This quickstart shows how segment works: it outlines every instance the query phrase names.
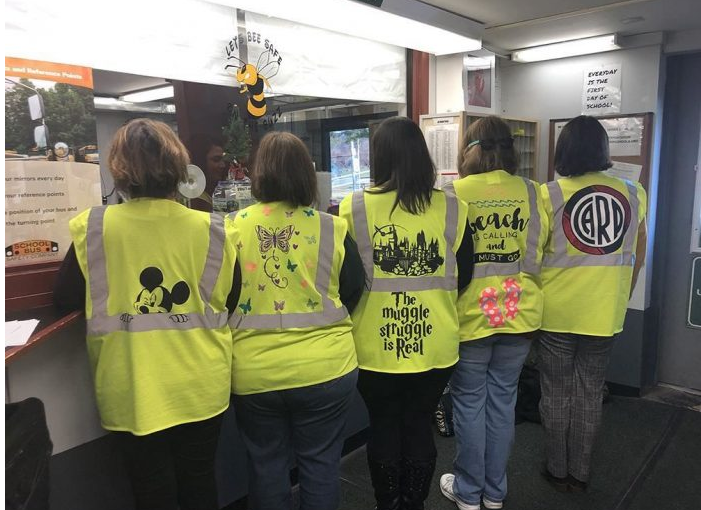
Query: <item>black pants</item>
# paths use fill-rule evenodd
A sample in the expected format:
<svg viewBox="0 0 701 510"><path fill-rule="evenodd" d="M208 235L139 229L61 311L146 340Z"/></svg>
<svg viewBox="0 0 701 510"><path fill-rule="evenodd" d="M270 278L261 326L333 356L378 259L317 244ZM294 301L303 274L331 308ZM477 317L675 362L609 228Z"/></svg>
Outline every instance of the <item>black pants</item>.
<svg viewBox="0 0 701 510"><path fill-rule="evenodd" d="M367 447L368 458L377 462L389 462L405 459L420 461L429 461L435 459L436 453L432 429L432 419L439 399L453 371L453 367L442 369L435 369L425 372L410 374L393 374L359 370L358 388L367 406L370 420L370 436Z"/></svg>
<svg viewBox="0 0 701 510"><path fill-rule="evenodd" d="M221 414L210 419L176 426L144 436L138 436L125 432L114 432L118 444L124 455L135 499L135 509L141 510L219 510L214 465L222 418Z"/></svg>

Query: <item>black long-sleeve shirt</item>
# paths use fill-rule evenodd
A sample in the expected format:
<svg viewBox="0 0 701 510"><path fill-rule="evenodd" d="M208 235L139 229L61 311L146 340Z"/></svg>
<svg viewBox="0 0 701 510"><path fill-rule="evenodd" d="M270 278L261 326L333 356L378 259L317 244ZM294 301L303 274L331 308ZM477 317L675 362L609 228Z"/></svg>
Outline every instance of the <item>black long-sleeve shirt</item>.
<svg viewBox="0 0 701 510"><path fill-rule="evenodd" d="M461 293L467 288L472 279L474 266L474 245L470 228L468 223L465 229L461 244L456 254L456 262L458 274L458 292Z"/></svg>

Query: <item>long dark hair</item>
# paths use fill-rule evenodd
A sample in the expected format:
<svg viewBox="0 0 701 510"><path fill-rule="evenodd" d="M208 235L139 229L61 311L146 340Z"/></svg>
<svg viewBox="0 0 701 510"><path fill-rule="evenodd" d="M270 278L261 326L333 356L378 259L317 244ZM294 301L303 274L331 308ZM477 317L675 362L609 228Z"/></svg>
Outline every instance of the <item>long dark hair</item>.
<svg viewBox="0 0 701 510"><path fill-rule="evenodd" d="M382 193L396 190L397 196L391 212L399 205L405 211L414 215L422 213L430 206L433 187L435 182L436 174L435 168L428 151L424 137L419 127L411 120L405 117L391 117L381 123L371 139L371 162L376 190L370 191L372 193Z"/></svg>

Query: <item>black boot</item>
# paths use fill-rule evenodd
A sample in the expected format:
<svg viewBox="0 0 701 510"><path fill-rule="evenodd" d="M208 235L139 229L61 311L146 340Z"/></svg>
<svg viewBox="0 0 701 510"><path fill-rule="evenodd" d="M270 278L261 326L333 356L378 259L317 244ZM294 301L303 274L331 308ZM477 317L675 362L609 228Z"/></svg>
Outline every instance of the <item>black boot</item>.
<svg viewBox="0 0 701 510"><path fill-rule="evenodd" d="M430 486L435 467L435 460L427 461L422 461L402 459L401 486L401 490L402 510L424 510L424 502L429 494Z"/></svg>
<svg viewBox="0 0 701 510"><path fill-rule="evenodd" d="M368 459L368 461L375 498L377 503L376 510L400 510L400 464L398 461L386 462L378 462Z"/></svg>

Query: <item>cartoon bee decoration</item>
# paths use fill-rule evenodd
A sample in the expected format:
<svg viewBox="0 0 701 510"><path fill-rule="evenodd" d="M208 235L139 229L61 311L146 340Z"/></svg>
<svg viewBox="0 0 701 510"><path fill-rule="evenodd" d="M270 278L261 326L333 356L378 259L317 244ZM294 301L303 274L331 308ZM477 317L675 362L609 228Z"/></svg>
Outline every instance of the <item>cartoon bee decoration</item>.
<svg viewBox="0 0 701 510"><path fill-rule="evenodd" d="M252 117L259 118L265 115L267 108L264 92L265 88L271 88L268 80L277 74L279 70L279 64L277 60L271 62L270 57L271 53L267 51L261 53L255 66L240 59L234 56L229 56L227 60L237 60L241 65L236 65L230 64L225 67L227 69L231 67L237 68L236 74L236 78L239 84L241 84L240 93L248 93L247 110ZM263 59L265 59L265 63L261 64Z"/></svg>

